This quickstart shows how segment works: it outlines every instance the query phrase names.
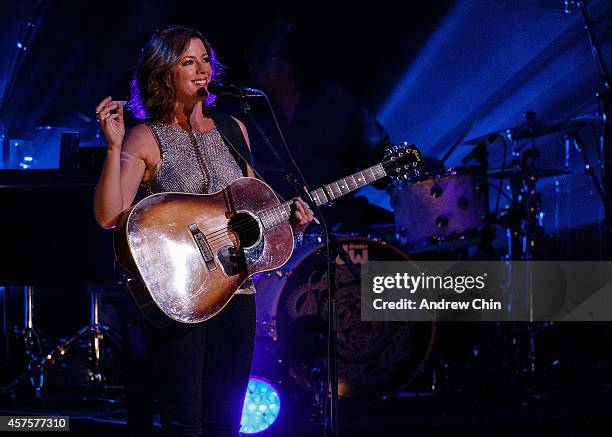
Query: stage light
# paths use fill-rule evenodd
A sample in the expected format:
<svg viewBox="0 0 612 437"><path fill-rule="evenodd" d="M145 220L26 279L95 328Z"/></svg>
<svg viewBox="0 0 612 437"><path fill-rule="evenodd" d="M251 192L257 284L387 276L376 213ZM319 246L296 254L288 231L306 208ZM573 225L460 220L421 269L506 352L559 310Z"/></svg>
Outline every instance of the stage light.
<svg viewBox="0 0 612 437"><path fill-rule="evenodd" d="M280 409L280 400L277 389L271 383L265 379L260 377L251 377L248 386L243 407L241 423L241 434L254 434L263 431L272 425L279 415Z"/></svg>

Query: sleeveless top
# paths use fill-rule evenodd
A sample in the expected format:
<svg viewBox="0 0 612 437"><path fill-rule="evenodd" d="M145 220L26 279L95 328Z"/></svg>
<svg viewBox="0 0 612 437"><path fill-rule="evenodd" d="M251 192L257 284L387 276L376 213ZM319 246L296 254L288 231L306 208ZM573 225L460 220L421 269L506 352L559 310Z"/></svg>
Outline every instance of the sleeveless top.
<svg viewBox="0 0 612 437"><path fill-rule="evenodd" d="M224 141L221 134L215 125L209 132L188 132L162 123L152 122L144 123L152 132L157 142L161 157L154 176L140 184L138 198L162 192L177 192L207 194L218 191L244 175L242 171ZM235 294L250 294L256 292L252 282L249 278Z"/></svg>

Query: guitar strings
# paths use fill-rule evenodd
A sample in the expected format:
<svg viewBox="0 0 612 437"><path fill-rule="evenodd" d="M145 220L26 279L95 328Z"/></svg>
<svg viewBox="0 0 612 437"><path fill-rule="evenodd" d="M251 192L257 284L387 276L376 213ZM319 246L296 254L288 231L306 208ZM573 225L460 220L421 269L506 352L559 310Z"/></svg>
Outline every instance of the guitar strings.
<svg viewBox="0 0 612 437"><path fill-rule="evenodd" d="M234 242L228 234L224 234L208 241L209 247L210 245L211 250L215 250L219 248L224 246L224 240L228 240L233 246ZM249 224L251 225L243 226L241 230L249 230L258 231L260 226L254 223ZM229 227L225 229L233 229Z"/></svg>
<svg viewBox="0 0 612 437"><path fill-rule="evenodd" d="M214 244L226 239L231 240L226 233L228 230L232 230L240 234L240 232L245 232L258 231L259 227L258 223L247 219L245 220L243 219L234 226L230 226L216 230L210 233L205 235L210 245Z"/></svg>
<svg viewBox="0 0 612 437"><path fill-rule="evenodd" d="M247 219L237 220L237 222L234 226L230 226L218 229L208 234L204 234L208 241L211 246L216 243L220 243L221 241L228 240L233 243L232 241L226 233L229 230L233 230L239 234L243 231L248 232L255 231L259 231L259 226L258 222L250 219L251 218L245 218ZM283 217L283 221L289 221Z"/></svg>
<svg viewBox="0 0 612 437"><path fill-rule="evenodd" d="M207 238L214 238L217 234L221 234L225 233L228 229L239 230L243 230L242 227L245 224L253 223L252 220L248 219L241 219L243 220L238 220L236 226L234 226L230 227L230 226L218 229L208 234L203 234ZM258 224L257 227L259 227Z"/></svg>
<svg viewBox="0 0 612 437"><path fill-rule="evenodd" d="M258 229L259 227L256 221L246 218L248 219L237 220L236 224L232 226L229 226L215 230L208 234L204 234L204 236L212 241L217 237L225 235L228 230L241 231L247 231L251 229Z"/></svg>
<svg viewBox="0 0 612 437"><path fill-rule="evenodd" d="M209 244L211 244L219 240L219 239L223 240L227 237L226 233L229 229L239 233L243 231L247 232L259 230L259 226L257 222L252 220L246 219L241 220L237 221L236 225L218 229L208 234L203 235L208 239Z"/></svg>
<svg viewBox="0 0 612 437"><path fill-rule="evenodd" d="M232 230L239 234L242 232L247 232L259 230L259 226L255 223L245 223L240 226L227 227L214 232L217 234L215 237L209 238L207 236L207 240L210 245L214 244L225 239L230 239L228 234L224 231L228 231Z"/></svg>

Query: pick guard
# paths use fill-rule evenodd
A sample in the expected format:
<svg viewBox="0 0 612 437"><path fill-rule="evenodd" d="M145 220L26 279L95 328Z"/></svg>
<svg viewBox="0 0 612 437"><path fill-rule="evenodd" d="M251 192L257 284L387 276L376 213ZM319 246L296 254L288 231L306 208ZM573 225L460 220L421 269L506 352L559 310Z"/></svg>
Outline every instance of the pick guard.
<svg viewBox="0 0 612 437"><path fill-rule="evenodd" d="M251 274L249 266L254 265L259 259L264 251L265 239L261 238L257 244L245 250L231 246L225 246L219 249L217 253L217 257L222 270L226 276L234 276L246 271L247 273Z"/></svg>

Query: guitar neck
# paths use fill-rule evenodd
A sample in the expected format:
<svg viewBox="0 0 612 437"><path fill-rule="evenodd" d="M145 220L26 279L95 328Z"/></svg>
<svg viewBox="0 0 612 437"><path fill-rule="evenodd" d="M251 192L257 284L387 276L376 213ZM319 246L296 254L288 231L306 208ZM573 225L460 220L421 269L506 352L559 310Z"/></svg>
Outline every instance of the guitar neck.
<svg viewBox="0 0 612 437"><path fill-rule="evenodd" d="M382 163L368 168L309 192L310 196L317 206L321 206L341 197L375 181L379 180L387 175ZM294 201L288 201L276 206L258 213L265 229L268 229L278 224L288 221L291 215L291 206Z"/></svg>

